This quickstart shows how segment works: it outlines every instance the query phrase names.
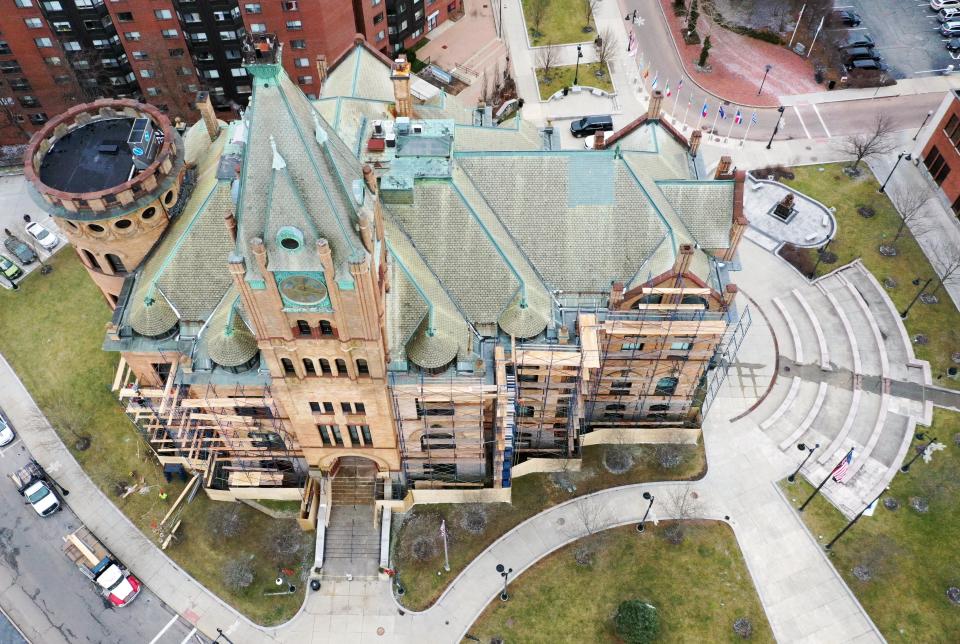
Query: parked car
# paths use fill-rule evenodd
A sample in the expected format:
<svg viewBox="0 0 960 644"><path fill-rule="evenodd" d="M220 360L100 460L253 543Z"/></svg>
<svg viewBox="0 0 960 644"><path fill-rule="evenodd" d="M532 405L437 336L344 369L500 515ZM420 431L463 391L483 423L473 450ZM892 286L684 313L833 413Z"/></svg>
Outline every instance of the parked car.
<svg viewBox="0 0 960 644"><path fill-rule="evenodd" d="M23 272L22 269L5 256L0 255L0 271L7 279L12 280L21 276Z"/></svg>
<svg viewBox="0 0 960 644"><path fill-rule="evenodd" d="M952 8L944 8L937 14L937 18L940 23L943 23L952 20L960 19L960 7L954 7Z"/></svg>
<svg viewBox="0 0 960 644"><path fill-rule="evenodd" d="M881 71L885 69L883 65L879 60L871 59L856 59L851 61L847 66L848 71Z"/></svg>
<svg viewBox="0 0 960 644"><path fill-rule="evenodd" d="M940 31L943 36L955 36L960 35L960 20L953 20L943 23L940 28Z"/></svg>
<svg viewBox="0 0 960 644"><path fill-rule="evenodd" d="M0 415L0 447L8 445L15 439L15 433L1 412Z"/></svg>
<svg viewBox="0 0 960 644"><path fill-rule="evenodd" d="M868 59L880 61L880 56L876 54L875 50L871 48L860 47L858 48L850 48L845 50L844 52L846 56L848 65L854 60Z"/></svg>
<svg viewBox="0 0 960 644"><path fill-rule="evenodd" d="M850 34L846 41L840 45L841 50L853 47L875 47L875 41L866 33Z"/></svg>
<svg viewBox="0 0 960 644"><path fill-rule="evenodd" d="M939 11L946 8L960 7L960 0L931 0L930 4L930 8L936 11Z"/></svg>
<svg viewBox="0 0 960 644"><path fill-rule="evenodd" d="M38 259L33 250L25 243L15 236L9 235L4 241L4 246L9 252L13 254L22 265L26 265L32 263Z"/></svg>
<svg viewBox="0 0 960 644"><path fill-rule="evenodd" d="M612 117L608 115L596 115L594 116L588 116L572 121L570 127L571 134L575 137L582 137L599 132L613 131Z"/></svg>
<svg viewBox="0 0 960 644"><path fill-rule="evenodd" d="M64 551L68 558L77 565L78 569L95 584L99 593L113 605L119 607L126 606L136 598L141 589L141 582L125 568L87 528L83 527L64 537Z"/></svg>
<svg viewBox="0 0 960 644"><path fill-rule="evenodd" d="M858 27L861 23L861 18L856 12L848 10L840 10L834 12L835 20L841 24L848 27Z"/></svg>
<svg viewBox="0 0 960 644"><path fill-rule="evenodd" d="M26 231L45 249L50 250L55 249L59 242L58 237L45 227L37 222L33 222L26 227Z"/></svg>
<svg viewBox="0 0 960 644"><path fill-rule="evenodd" d="M960 51L960 38L951 38L946 44L946 49L952 52L956 52Z"/></svg>

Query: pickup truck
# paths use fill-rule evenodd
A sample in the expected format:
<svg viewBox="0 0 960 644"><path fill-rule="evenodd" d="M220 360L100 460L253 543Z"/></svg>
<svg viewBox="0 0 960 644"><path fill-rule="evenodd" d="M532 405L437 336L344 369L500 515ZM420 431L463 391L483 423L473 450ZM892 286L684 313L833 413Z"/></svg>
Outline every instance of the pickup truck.
<svg viewBox="0 0 960 644"><path fill-rule="evenodd" d="M62 509L59 499L50 486L42 469L35 461L31 460L26 465L15 472L11 477L19 493L26 498L29 503L40 516L47 517Z"/></svg>
<svg viewBox="0 0 960 644"><path fill-rule="evenodd" d="M93 581L99 592L114 606L121 607L128 605L139 593L142 586L139 580L120 564L94 535L85 526L64 537L64 551L68 558L75 563L84 575Z"/></svg>
<svg viewBox="0 0 960 644"><path fill-rule="evenodd" d="M37 260L37 256L33 250L24 242L10 233L4 241L4 245L7 250L16 257L19 262L25 266Z"/></svg>

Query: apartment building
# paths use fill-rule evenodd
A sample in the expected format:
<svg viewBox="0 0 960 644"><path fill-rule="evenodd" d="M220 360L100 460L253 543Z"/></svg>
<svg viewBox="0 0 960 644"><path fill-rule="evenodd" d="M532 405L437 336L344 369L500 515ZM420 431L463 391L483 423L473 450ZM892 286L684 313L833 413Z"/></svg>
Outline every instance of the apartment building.
<svg viewBox="0 0 960 644"><path fill-rule="evenodd" d="M0 47L0 145L23 143L49 119L74 105L102 98L133 98L153 104L172 117L193 121L198 114L190 102L197 91L207 91L216 110L225 112L245 106L252 91L250 79L242 63L242 43L246 34L274 33L287 45L284 66L289 76L309 98L318 98L321 80L317 56L330 60L348 48L358 32L381 51L392 53L413 45L449 17L463 15L462 0L263 0L254 3L241 0L0 0L0 8L5 6Z"/></svg>

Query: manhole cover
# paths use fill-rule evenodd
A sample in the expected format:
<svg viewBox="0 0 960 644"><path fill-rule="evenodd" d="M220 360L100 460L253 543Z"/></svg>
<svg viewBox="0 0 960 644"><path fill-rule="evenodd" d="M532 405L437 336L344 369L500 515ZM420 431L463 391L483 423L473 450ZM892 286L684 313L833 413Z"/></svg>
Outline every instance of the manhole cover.
<svg viewBox="0 0 960 644"><path fill-rule="evenodd" d="M383 636L385 633L385 628L383 627L378 627L376 632L378 636Z"/></svg>

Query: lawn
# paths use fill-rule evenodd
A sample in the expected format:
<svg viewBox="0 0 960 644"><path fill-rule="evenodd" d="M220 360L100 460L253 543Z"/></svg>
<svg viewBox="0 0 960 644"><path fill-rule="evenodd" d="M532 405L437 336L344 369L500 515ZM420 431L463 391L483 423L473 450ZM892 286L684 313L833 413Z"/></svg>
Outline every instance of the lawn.
<svg viewBox="0 0 960 644"><path fill-rule="evenodd" d="M687 527L685 541L674 546L663 537L667 522L648 529L640 536L632 526L613 529L589 538L595 542L592 564L578 564L573 553L588 540L582 540L558 550L533 566L511 583L508 603L495 599L469 631L483 643L497 638L507 642L619 642L611 620L621 600L638 599L656 607L661 627L657 642L702 642L743 641L732 631L735 620L745 617L752 623L752 642L774 642L772 634L731 529L723 523L697 522Z"/></svg>
<svg viewBox="0 0 960 644"><path fill-rule="evenodd" d="M544 69L537 69L536 72L541 99L546 100L556 92L574 85L574 77L576 73L575 66L561 66L551 68L549 78L545 78ZM598 62L592 63L581 63L579 67L578 81L580 85L597 88L609 92L614 91L609 70L606 66ZM595 74L602 70L603 74L599 77Z"/></svg>
<svg viewBox="0 0 960 644"><path fill-rule="evenodd" d="M836 238L827 248L839 258L834 264L820 263L816 275L822 275L859 257L866 266L882 284L887 277L893 279L897 285L886 290L898 309L903 312L921 288L913 284L913 280L919 278L921 284L936 273L917 242L907 229L896 245L898 252L896 257L884 257L878 251L880 244L889 244L895 235L901 220L889 199L878 191L879 184L867 170L859 179L852 179L842 172L844 163L805 166L791 169L795 174L795 180L785 180L786 184L826 205L835 207L838 226ZM936 384L960 389L960 381L945 376L952 365L951 354L960 351L960 316L946 292L940 289L938 305L926 305L919 301L913 306L905 323L910 336L925 335L930 343L914 346L917 357L930 362ZM875 210L875 216L866 218L857 213L863 205ZM814 263L816 259L816 251L806 251ZM926 291L933 292L936 286L936 279Z"/></svg>
<svg viewBox="0 0 960 644"><path fill-rule="evenodd" d="M629 448L633 455L633 468L620 475L610 473L602 463L606 447L596 446L584 448L582 471L568 473L569 484L559 485L554 482L565 477L539 473L514 479L511 504L488 504L473 507L462 504L441 504L417 505L401 520L394 523L392 555L394 567L399 570L406 593L401 599L403 604L413 610L421 610L431 605L457 574L490 544L511 528L547 508L577 496L612 487L643 482L667 480L692 480L702 477L706 470L705 455L702 445L694 446L670 446L671 452L679 457L680 463L671 468L661 467L655 446L635 446ZM438 530L442 520L446 520L449 538L450 573L443 573L443 552ZM464 527L471 518L471 510L483 510L486 519L484 528L477 535Z"/></svg>
<svg viewBox="0 0 960 644"><path fill-rule="evenodd" d="M556 45L573 43L592 42L597 35L594 21L591 19L589 23L590 30L585 32L583 27L587 26L584 0L522 0L523 10L530 40L532 46ZM537 3L544 5L541 22L537 30L534 25Z"/></svg>
<svg viewBox="0 0 960 644"><path fill-rule="evenodd" d="M896 500L900 505L894 512L882 506L877 508L873 517L864 517L834 545L830 555L833 563L889 642L933 642L956 641L960 608L946 597L948 587L960 587L960 463L960 446L956 443L960 430L960 414L936 408L931 433L947 446L944 450L934 452L930 464L918 459L907 474L897 474L884 498ZM812 532L823 544L833 538L845 524L845 518L821 497L817 497L801 515ZM798 507L813 488L805 483L782 484L788 496ZM922 498L929 504L929 510L921 514L909 506L912 498ZM855 567L864 567L870 579L864 582L854 574Z"/></svg>
<svg viewBox="0 0 960 644"><path fill-rule="evenodd" d="M64 249L50 261L55 271L44 277L37 270L21 282L19 291L0 290L0 349L91 479L151 540L158 541L150 525L161 520L182 489L181 483L165 484L157 461L123 412L111 388L119 356L100 350L110 310L71 249ZM181 531L167 553L202 583L252 619L264 623L276 623L293 616L303 599L302 583L295 597L263 599L257 581L275 579L278 565L288 565L292 562L278 562L255 536L232 549L204 534L206 525L202 518L215 503L200 493L184 512ZM254 555L255 583L244 594L226 590L219 567L234 551ZM269 518L245 505L238 508L252 535L260 535ZM91 446L83 452L75 449L76 436L66 427L70 425L92 438ZM119 490L142 481L146 494L135 493L120 499ZM304 534L304 556L312 561L312 538ZM161 485L169 495L167 501L158 498Z"/></svg>

